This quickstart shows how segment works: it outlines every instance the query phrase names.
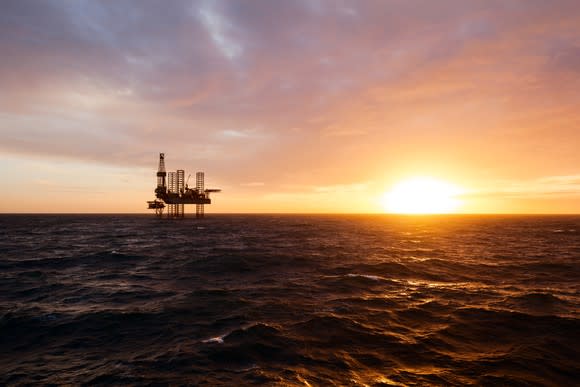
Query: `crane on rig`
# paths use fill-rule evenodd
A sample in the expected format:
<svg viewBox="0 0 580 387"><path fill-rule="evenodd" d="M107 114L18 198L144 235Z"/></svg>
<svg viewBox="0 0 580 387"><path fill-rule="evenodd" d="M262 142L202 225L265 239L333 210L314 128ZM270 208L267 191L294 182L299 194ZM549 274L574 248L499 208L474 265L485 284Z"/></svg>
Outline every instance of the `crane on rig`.
<svg viewBox="0 0 580 387"><path fill-rule="evenodd" d="M196 172L196 184L195 188L188 188L188 182L192 174L188 175L187 181L184 181L185 171L180 169L174 172L166 172L165 165L165 154L160 152L157 176L157 186L155 190L156 199L152 201L148 201L148 209L153 209L158 216L163 216L163 211L167 206L167 217L184 217L184 205L189 204L196 204L196 218L204 218L204 204L211 204L210 193L214 193L221 192L221 189L205 189L205 179L204 172Z"/></svg>

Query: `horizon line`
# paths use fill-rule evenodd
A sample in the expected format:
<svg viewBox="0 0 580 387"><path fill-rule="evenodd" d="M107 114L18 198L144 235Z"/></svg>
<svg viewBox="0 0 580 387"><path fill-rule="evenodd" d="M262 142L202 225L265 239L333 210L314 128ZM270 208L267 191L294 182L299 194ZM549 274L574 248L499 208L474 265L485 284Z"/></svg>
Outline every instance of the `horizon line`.
<svg viewBox="0 0 580 387"><path fill-rule="evenodd" d="M528 216L564 216L568 215L573 216L580 216L580 213L565 213L561 212L555 213L537 213L509 212L487 213L405 213L371 212L216 212L205 214L210 216L215 215L380 215L397 216L414 217L437 216L492 216L505 215ZM5 215L144 215L157 217L154 213L146 212L0 212L0 216ZM164 213L161 217L167 217Z"/></svg>

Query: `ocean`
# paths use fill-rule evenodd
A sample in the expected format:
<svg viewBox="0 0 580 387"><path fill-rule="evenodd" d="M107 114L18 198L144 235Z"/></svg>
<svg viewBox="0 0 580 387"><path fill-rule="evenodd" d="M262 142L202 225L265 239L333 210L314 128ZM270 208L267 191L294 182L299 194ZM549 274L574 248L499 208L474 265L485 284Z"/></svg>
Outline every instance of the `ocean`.
<svg viewBox="0 0 580 387"><path fill-rule="evenodd" d="M378 215L232 215L210 214L204 219L171 219L142 215L0 215L0 384L109 385L407 386L442 385L572 386L580 384L580 216L400 216Z"/></svg>

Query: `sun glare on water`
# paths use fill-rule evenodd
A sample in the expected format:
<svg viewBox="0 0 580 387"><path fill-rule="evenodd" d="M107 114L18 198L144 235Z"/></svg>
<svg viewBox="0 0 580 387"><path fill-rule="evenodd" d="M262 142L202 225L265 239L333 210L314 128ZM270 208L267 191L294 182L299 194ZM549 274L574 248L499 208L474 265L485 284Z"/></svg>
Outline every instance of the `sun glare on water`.
<svg viewBox="0 0 580 387"><path fill-rule="evenodd" d="M461 204L461 201L456 197L463 192L460 188L452 184L439 180L431 178L413 178L399 183L393 187L391 191L385 193L382 199L382 204L386 211L391 213L408 214L443 214L454 213Z"/></svg>

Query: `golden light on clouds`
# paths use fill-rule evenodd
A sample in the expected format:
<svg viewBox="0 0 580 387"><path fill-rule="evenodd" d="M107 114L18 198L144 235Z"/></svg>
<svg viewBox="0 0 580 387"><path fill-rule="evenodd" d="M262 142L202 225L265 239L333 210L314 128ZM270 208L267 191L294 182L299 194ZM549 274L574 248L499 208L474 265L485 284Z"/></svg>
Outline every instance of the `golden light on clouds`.
<svg viewBox="0 0 580 387"><path fill-rule="evenodd" d="M5 190L0 212L144 212L143 201L153 194L158 153L166 151L170 170L206 171L207 183L225 189L211 208L217 212L250 212L367 213L371 212L546 213L580 213L580 72L580 8L569 0L496 2L482 1L350 1L346 11L342 2L323 0L311 2L227 2L102 2L14 1L3 5L0 21L0 179L18 190ZM415 176L436 176L470 190L461 196L438 191L440 184L391 192L382 200L386 182L404 181ZM124 179L110 171L123 171Z"/></svg>
<svg viewBox="0 0 580 387"><path fill-rule="evenodd" d="M389 191L384 194L382 203L386 211L391 213L408 214L446 214L456 212L462 203L458 196L464 191L455 185L444 181L428 177L416 177L401 182L397 184Z"/></svg>

